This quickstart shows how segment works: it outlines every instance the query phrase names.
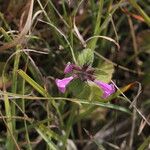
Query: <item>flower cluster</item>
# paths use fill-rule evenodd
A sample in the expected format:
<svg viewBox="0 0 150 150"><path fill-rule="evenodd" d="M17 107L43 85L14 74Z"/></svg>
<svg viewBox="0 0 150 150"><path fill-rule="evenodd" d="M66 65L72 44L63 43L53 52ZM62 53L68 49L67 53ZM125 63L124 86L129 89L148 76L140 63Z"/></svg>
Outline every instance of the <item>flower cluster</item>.
<svg viewBox="0 0 150 150"><path fill-rule="evenodd" d="M97 80L96 79L93 74L94 74L95 69L89 66L85 65L82 67L78 66L74 64L68 63L65 68L64 70L64 74L70 74L70 77L68 77L61 79L56 79L55 81L58 88L60 92L65 93L67 87L70 82L75 79L79 79L84 82L87 81L91 81L95 83L101 90L102 88L103 93L102 98L104 98L104 99L108 97L115 92L115 88L113 84L108 84L104 82Z"/></svg>

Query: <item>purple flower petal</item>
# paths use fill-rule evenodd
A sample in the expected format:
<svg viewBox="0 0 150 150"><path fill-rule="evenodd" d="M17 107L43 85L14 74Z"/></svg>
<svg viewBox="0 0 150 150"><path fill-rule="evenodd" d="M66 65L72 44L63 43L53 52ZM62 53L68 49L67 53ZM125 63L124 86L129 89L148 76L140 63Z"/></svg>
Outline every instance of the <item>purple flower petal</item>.
<svg viewBox="0 0 150 150"><path fill-rule="evenodd" d="M108 97L115 92L115 88L113 84L108 84L101 81L95 80L94 83L95 83L103 90L103 94L102 98L107 98Z"/></svg>
<svg viewBox="0 0 150 150"><path fill-rule="evenodd" d="M71 79L72 81L74 77L70 76L72 77L69 77L61 79L56 79L55 81L58 88L60 92L65 93L67 85L71 82Z"/></svg>
<svg viewBox="0 0 150 150"><path fill-rule="evenodd" d="M73 67L74 65L69 62L69 64L68 62L65 68L64 71L65 74L70 73L73 71Z"/></svg>

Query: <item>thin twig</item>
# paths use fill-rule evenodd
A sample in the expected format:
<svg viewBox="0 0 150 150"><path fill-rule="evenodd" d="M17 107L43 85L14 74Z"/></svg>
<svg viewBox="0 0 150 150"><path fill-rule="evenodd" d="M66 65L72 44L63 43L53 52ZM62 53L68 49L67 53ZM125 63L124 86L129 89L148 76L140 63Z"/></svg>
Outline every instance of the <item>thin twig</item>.
<svg viewBox="0 0 150 150"><path fill-rule="evenodd" d="M145 121L150 127L150 123L141 112L133 103L133 108L135 108L135 109L139 114ZM114 82L114 81L111 80L111 81L119 92L120 92L127 101L131 104L132 103L128 97L120 90Z"/></svg>
<svg viewBox="0 0 150 150"><path fill-rule="evenodd" d="M139 64L140 61L138 57L138 50L136 38L134 30L134 27L131 19L129 15L127 15L130 28L132 38L133 44L133 48L135 55L135 61L138 74L139 76L141 71L139 66L140 62Z"/></svg>

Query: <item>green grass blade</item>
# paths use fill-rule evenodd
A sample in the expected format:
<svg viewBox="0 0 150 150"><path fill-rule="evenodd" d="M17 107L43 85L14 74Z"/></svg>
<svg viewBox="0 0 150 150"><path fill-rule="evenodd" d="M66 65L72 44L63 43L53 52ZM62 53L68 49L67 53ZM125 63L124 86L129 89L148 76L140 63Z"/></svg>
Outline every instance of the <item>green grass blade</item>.
<svg viewBox="0 0 150 150"><path fill-rule="evenodd" d="M11 116L15 116L15 105L9 102L9 100L8 96L4 91L4 100L6 115L9 119L7 119L7 122L6 120L8 127L7 134L6 147L9 149L13 149L15 148L14 141L16 139L15 130L15 120L10 120L11 118ZM6 41L8 41L8 42L12 41L11 37L8 34L2 27L0 29ZM2 78L3 76L3 83L5 83L5 73L3 68ZM14 84L13 85L14 87Z"/></svg>
<svg viewBox="0 0 150 150"><path fill-rule="evenodd" d="M98 102L93 102L95 101L91 102L86 100L79 100L81 101L75 100L75 102L78 102L82 104L85 104L98 106L111 109L117 110L130 114L132 113L126 108L116 105L108 103Z"/></svg>
<svg viewBox="0 0 150 150"><path fill-rule="evenodd" d="M32 150L30 139L28 129L27 122L28 121L24 120L25 134L25 136L27 143L28 150ZM25 83L26 83L24 79L22 79L22 81L21 85L22 83L21 88L21 92L23 96L25 93ZM25 103L26 105L25 100L23 97L21 100L22 105L22 109L25 114ZM26 67L27 67L28 62L28 58L27 60Z"/></svg>
<svg viewBox="0 0 150 150"><path fill-rule="evenodd" d="M51 133L49 129L48 129L42 124L35 128L36 130L45 141L48 145L51 150L58 150L58 148L52 141L52 137L54 137L53 133Z"/></svg>
<svg viewBox="0 0 150 150"><path fill-rule="evenodd" d="M49 99L53 100L51 102L54 107L56 110L59 116L61 123L62 125L63 123L61 116L61 112L60 114L58 107L53 98L54 97L50 97L52 96L41 86L37 83L22 70L20 69L17 71L20 76L24 79L37 91L43 96L48 99Z"/></svg>
<svg viewBox="0 0 150 150"><path fill-rule="evenodd" d="M100 27L102 15L103 6L104 0L100 0L99 3L99 9L97 13L97 16L95 24L94 35L99 35L100 31ZM88 48L92 48L90 49L94 50L96 45L97 39L93 39L90 43L89 41Z"/></svg>
<svg viewBox="0 0 150 150"><path fill-rule="evenodd" d="M70 114L68 118L68 120L66 124L66 130L65 128L66 133L64 138L63 141L63 145L64 143L63 148L65 150L66 145L67 141L68 137L69 139L70 132L71 132L74 121L76 115L76 111L78 107L76 107L78 106L74 104L73 106L72 104L72 108Z"/></svg>
<svg viewBox="0 0 150 150"><path fill-rule="evenodd" d="M146 150L147 149L150 142L150 136L148 136L140 146L137 150Z"/></svg>
<svg viewBox="0 0 150 150"><path fill-rule="evenodd" d="M13 141L11 136L10 133L10 132L13 133L13 124L11 120L10 119L12 115L11 114L11 108L7 93L4 94L4 100L5 108L6 116L9 118L6 120L8 128L7 132L7 136L6 145L7 149L9 149L13 147L14 147L14 141Z"/></svg>
<svg viewBox="0 0 150 150"><path fill-rule="evenodd" d="M0 26L0 31L1 31L6 41L10 42L11 40L12 42L12 39L5 30L1 27Z"/></svg>
<svg viewBox="0 0 150 150"><path fill-rule="evenodd" d="M12 93L17 93L18 81L18 74L16 72L18 69L20 61L21 54L19 51L19 53L17 52L21 49L18 49L22 47L18 46L17 45L16 51L14 64L13 69L12 84L12 90L11 88ZM11 104L12 110L12 116L15 116L16 114L16 107L15 103L13 103ZM16 120L13 120L13 131L15 134L16 126ZM15 138L17 138L17 135L15 135ZM12 100L15 101L15 100L16 99Z"/></svg>
<svg viewBox="0 0 150 150"><path fill-rule="evenodd" d="M49 95L47 91L37 83L22 70L20 69L17 71L20 76L24 79L35 89L43 96L46 97Z"/></svg>
<svg viewBox="0 0 150 150"><path fill-rule="evenodd" d="M129 1L133 7L137 10L144 19L145 21L148 25L149 27L150 25L150 18L144 11L136 2L135 0L129 0Z"/></svg>

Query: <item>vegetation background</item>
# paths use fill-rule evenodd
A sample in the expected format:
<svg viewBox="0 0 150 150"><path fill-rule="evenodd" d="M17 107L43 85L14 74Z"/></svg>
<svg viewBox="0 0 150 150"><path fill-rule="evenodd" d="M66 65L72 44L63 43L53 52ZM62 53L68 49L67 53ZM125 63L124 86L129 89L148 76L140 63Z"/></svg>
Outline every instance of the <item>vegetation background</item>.
<svg viewBox="0 0 150 150"><path fill-rule="evenodd" d="M136 0L36 0L0 0L0 149L4 150L29 149L41 150L45 149L60 150L98 150L146 150L150 149L150 87L150 16L150 1ZM63 69L68 62L75 63L76 58L83 55L88 48L92 52L90 56L81 57L82 64L94 54L94 61L92 65L96 69L98 78L102 81L111 82L116 85L116 92L106 100L100 98L100 94L97 88L91 86L89 92L84 84L78 83L73 84L71 90L68 90L64 95L59 92L55 83L55 79L64 77Z"/></svg>

